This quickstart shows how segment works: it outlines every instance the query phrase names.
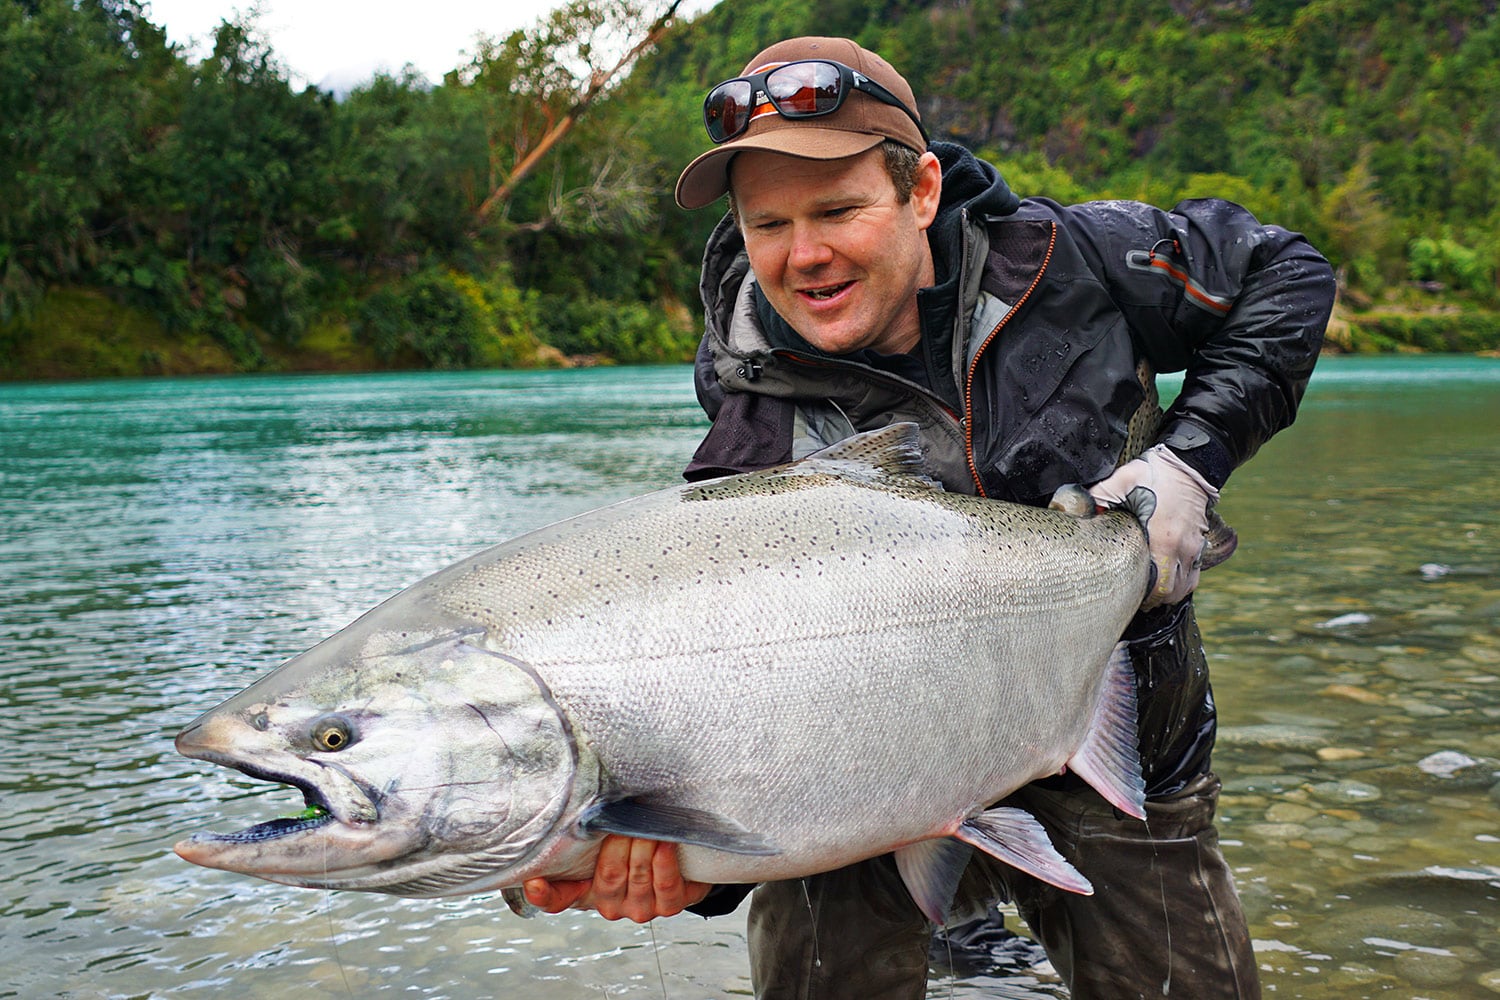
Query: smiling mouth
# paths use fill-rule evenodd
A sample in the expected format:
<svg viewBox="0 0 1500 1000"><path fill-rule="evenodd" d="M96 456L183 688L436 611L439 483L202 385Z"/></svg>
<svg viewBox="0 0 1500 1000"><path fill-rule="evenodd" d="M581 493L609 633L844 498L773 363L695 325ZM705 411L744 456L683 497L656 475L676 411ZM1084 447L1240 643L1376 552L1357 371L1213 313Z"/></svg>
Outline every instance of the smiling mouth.
<svg viewBox="0 0 1500 1000"><path fill-rule="evenodd" d="M841 284L812 289L803 289L803 295L816 301L822 301L835 297L851 286L853 282L845 282Z"/></svg>

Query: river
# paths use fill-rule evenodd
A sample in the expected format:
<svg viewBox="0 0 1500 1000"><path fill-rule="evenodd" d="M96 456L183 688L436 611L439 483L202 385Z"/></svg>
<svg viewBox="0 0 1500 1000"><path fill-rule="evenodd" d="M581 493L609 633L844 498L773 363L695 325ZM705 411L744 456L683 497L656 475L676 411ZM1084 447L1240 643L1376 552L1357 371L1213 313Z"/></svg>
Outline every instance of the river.
<svg viewBox="0 0 1500 1000"><path fill-rule="evenodd" d="M312 986L322 996L697 998L748 995L742 914L708 921L687 914L642 927L577 913L521 921L495 896L431 902L291 889L184 864L169 846L193 830L242 826L300 807L300 795L176 756L171 737L195 715L409 583L485 545L574 513L673 482L704 427L684 367L535 372L255 377L0 385L0 785L7 819L0 826L0 998L272 997ZM1223 726L1214 764L1226 782L1220 829L1245 901L1267 996L1312 998L1391 997L1449 1000L1500 995L1500 360L1449 357L1325 359L1297 424L1234 476L1221 507L1242 538L1235 558L1206 574L1199 600ZM1020 949L994 968L934 974L930 997L1065 997L1054 975Z"/></svg>

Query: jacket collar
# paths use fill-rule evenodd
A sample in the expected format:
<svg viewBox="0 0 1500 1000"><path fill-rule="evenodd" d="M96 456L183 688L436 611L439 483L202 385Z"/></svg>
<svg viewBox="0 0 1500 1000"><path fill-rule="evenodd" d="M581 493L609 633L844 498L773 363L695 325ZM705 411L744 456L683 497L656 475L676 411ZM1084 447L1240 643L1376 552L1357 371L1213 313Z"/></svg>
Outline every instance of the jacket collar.
<svg viewBox="0 0 1500 1000"><path fill-rule="evenodd" d="M943 189L938 214L927 235L933 251L936 284L918 292L923 358L937 394L953 402L959 398L959 391L953 371L954 341L965 327L965 288L970 282L966 232L971 222L1014 213L1021 202L994 168L958 144L938 142L930 146L943 168ZM710 237L705 253L700 290L705 307L707 328L711 341L736 353L751 346L738 337L731 343L730 328L749 267L742 238L732 218L726 214ZM758 288L753 290L752 311L740 306L737 325L751 318L761 336L749 338L758 348L787 349L810 357L828 357L803 339L773 309Z"/></svg>

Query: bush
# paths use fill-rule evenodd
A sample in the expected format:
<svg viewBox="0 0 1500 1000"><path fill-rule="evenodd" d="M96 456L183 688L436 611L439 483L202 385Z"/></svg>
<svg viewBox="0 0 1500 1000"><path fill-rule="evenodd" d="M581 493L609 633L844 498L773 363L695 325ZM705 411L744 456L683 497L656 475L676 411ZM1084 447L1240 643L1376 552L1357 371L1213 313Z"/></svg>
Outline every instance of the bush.
<svg viewBox="0 0 1500 1000"><path fill-rule="evenodd" d="M1435 282L1455 290L1486 294L1494 290L1494 266L1477 251L1448 238L1419 237L1409 242L1407 255L1408 269L1411 279L1422 282Z"/></svg>
<svg viewBox="0 0 1500 1000"><path fill-rule="evenodd" d="M638 301L617 302L589 296L579 297L550 296L539 300L537 319L539 337L568 356L602 356L626 364L678 362L690 360L697 346L697 333L676 321L663 310Z"/></svg>
<svg viewBox="0 0 1500 1000"><path fill-rule="evenodd" d="M1350 317L1352 341L1367 350L1386 352L1414 349L1433 352L1473 353L1500 349L1500 315L1482 312L1456 312L1441 314L1372 312Z"/></svg>
<svg viewBox="0 0 1500 1000"><path fill-rule="evenodd" d="M361 304L355 327L359 337L372 345L383 362L399 365L414 364L436 368L463 368L476 362L487 331L482 311L450 271L431 266L397 284L380 288Z"/></svg>
<svg viewBox="0 0 1500 1000"><path fill-rule="evenodd" d="M453 269L431 266L407 278L376 290L358 307L353 325L357 339L371 346L384 364L397 367L469 368L555 367L565 362L559 354L541 342L533 332L536 296L521 291L503 270L485 281Z"/></svg>

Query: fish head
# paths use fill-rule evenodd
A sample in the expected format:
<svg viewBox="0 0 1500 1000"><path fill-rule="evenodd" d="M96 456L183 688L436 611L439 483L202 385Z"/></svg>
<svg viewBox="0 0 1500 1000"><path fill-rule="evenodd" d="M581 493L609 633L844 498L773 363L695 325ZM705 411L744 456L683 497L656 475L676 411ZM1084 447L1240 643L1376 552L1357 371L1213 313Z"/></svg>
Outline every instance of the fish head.
<svg viewBox="0 0 1500 1000"><path fill-rule="evenodd" d="M570 804L578 771L578 751L571 727L539 677L527 665L482 647L482 634L415 635L350 628L285 664L199 718L177 736L176 747L183 755L231 767L251 777L300 788L308 808L301 814L226 834L200 833L175 845L176 853L190 862L296 886L377 891L409 896L438 896L516 884L509 876L554 837Z"/></svg>

